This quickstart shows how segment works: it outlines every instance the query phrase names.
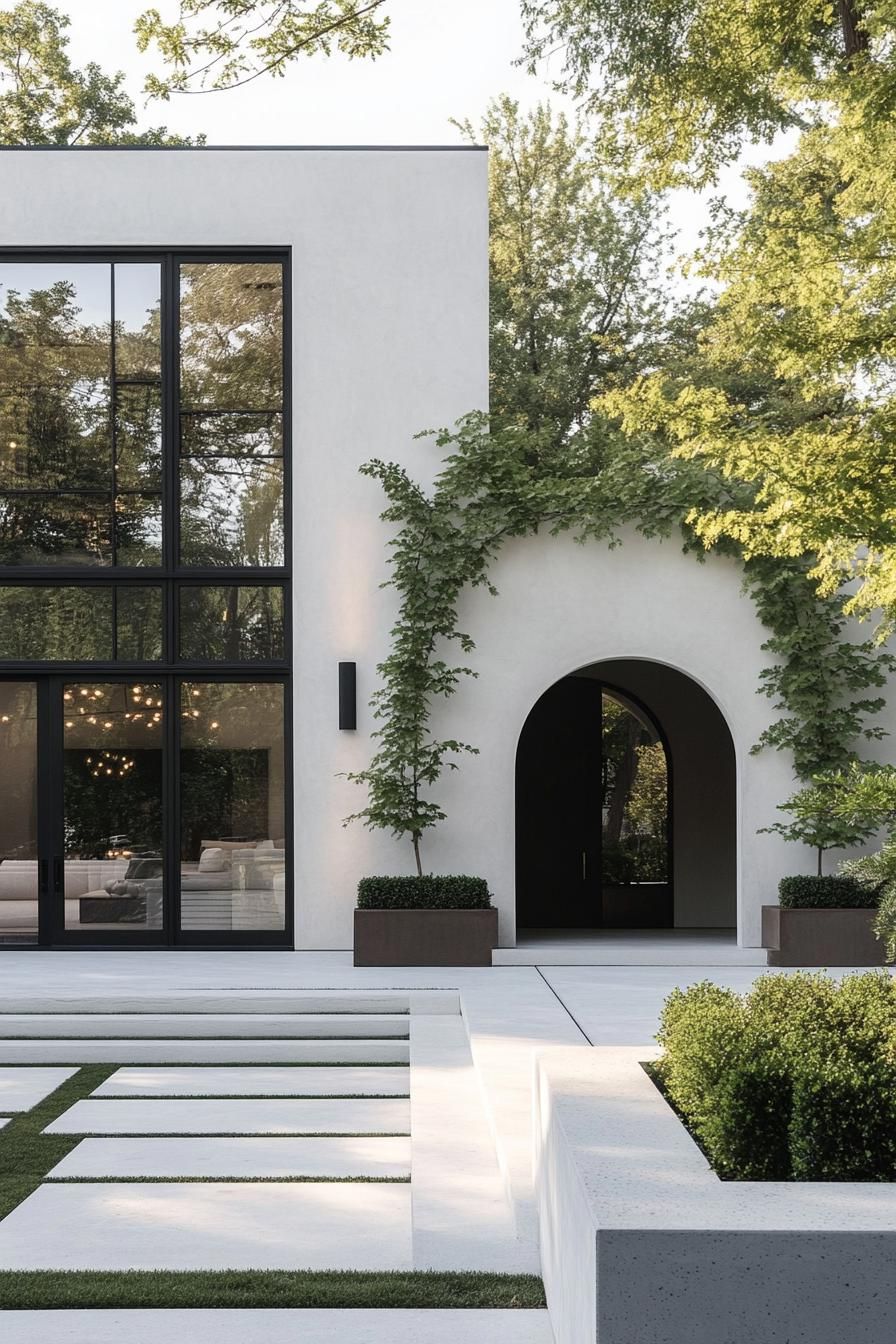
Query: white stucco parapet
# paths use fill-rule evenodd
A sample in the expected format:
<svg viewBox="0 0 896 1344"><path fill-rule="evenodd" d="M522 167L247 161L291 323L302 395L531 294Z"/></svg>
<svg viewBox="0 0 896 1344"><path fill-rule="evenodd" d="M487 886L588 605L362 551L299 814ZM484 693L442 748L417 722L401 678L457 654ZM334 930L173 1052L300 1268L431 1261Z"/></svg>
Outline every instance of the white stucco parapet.
<svg viewBox="0 0 896 1344"><path fill-rule="evenodd" d="M729 1182L721 1181L641 1066L659 1052L646 1047L555 1048L537 1056L535 1088L535 1174L544 1278L557 1344L756 1344L878 1344L892 1336L896 1283L896 1189L892 1184L837 1183Z"/></svg>

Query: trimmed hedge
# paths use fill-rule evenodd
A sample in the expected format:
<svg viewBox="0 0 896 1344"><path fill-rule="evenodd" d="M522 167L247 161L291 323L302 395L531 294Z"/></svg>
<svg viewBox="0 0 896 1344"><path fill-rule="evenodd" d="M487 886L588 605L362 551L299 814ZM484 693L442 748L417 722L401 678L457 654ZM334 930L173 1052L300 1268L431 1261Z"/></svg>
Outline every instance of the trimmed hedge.
<svg viewBox="0 0 896 1344"><path fill-rule="evenodd" d="M881 887L848 875L800 875L784 877L779 883L779 902L782 908L876 908L880 901Z"/></svg>
<svg viewBox="0 0 896 1344"><path fill-rule="evenodd" d="M840 984L821 973L761 977L745 997L707 982L671 994L664 1007L658 1039L665 1051L653 1074L720 1176L726 1179L818 1181L896 1181L896 983L884 972L845 977Z"/></svg>
<svg viewBox="0 0 896 1344"><path fill-rule="evenodd" d="M461 875L453 876L425 876L369 877L361 879L358 886L358 909L484 909L490 907L491 897L487 882L481 878Z"/></svg>

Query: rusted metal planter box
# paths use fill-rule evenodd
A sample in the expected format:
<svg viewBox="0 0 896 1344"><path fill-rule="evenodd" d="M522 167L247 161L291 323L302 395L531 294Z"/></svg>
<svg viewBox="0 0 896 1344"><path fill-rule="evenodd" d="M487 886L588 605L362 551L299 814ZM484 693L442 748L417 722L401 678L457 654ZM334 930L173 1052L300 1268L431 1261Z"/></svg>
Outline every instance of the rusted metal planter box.
<svg viewBox="0 0 896 1344"><path fill-rule="evenodd" d="M356 909L354 915L354 966L490 966L492 949L498 945L498 911L494 908L477 909Z"/></svg>
<svg viewBox="0 0 896 1344"><path fill-rule="evenodd" d="M867 908L792 909L766 905L762 907L762 946L767 949L767 964L773 966L876 966L884 964L884 944L875 937L872 927L876 911Z"/></svg>

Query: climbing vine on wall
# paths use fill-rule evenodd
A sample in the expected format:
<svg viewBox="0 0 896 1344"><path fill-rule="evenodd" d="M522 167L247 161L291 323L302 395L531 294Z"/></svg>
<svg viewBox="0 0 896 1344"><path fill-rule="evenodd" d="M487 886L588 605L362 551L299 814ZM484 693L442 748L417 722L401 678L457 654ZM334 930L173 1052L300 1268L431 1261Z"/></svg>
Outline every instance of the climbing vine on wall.
<svg viewBox="0 0 896 1344"><path fill-rule="evenodd" d="M483 586L496 595L488 573L505 540L545 531L616 546L626 524L649 537L669 536L679 529L685 548L702 560L707 553L685 520L695 507L743 501L745 489L692 463L673 460L648 439L633 439L602 462L570 463L569 475L545 475L532 432L516 426L490 427L486 416L475 412L434 437L447 456L429 494L399 465L374 459L361 470L381 484L389 502L382 519L395 526L387 585L397 591L400 603L389 656L376 668L381 682L371 701L377 747L366 769L348 776L368 789L365 806L348 819L411 841L418 872L422 872L421 838L446 815L426 791L476 746L459 740L434 738L430 722L435 702L451 696L464 677L478 675L460 656L472 655L475 643L458 625L458 603L465 588ZM744 585L770 634L764 648L775 657L757 690L771 698L780 717L765 730L754 751L769 747L790 752L800 780L856 759L856 741L883 737L884 730L869 720L883 708L882 688L894 661L870 641L854 642L843 636L846 622L840 597L819 598L802 561L759 558L744 562ZM715 549L738 556L733 542Z"/></svg>

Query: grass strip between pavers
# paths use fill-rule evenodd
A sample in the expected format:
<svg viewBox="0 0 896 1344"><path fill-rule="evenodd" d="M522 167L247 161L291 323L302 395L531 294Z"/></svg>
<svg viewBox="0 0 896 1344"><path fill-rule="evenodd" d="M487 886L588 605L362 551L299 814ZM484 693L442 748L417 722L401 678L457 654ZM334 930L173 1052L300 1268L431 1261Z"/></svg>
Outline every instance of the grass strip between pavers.
<svg viewBox="0 0 896 1344"><path fill-rule="evenodd" d="M0 1310L151 1308L404 1308L535 1309L545 1307L543 1284L537 1276L470 1272L242 1271L132 1271L128 1272L0 1271Z"/></svg>
<svg viewBox="0 0 896 1344"><path fill-rule="evenodd" d="M75 1073L33 1108L16 1114L5 1127L0 1128L0 1220L8 1214L40 1185L47 1173L81 1141L81 1135L43 1134L43 1129L78 1101L84 1098L121 1067L116 1064L93 1064L80 1067Z"/></svg>

